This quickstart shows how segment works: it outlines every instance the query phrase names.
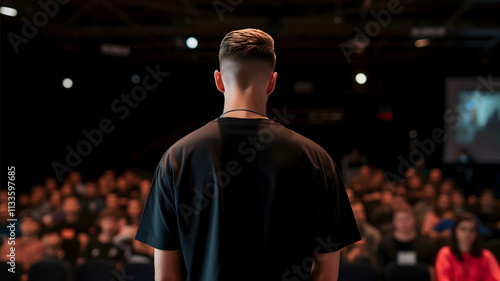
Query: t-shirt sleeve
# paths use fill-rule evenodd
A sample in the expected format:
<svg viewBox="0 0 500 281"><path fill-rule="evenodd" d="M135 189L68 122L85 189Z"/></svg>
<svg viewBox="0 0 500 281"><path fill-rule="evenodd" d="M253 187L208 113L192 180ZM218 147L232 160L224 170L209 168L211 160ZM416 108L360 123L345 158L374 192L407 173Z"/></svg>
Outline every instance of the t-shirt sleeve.
<svg viewBox="0 0 500 281"><path fill-rule="evenodd" d="M137 240L160 250L177 250L181 248L180 243L176 210L175 205L173 189L170 183L170 178L165 167L166 163L163 157L157 167L152 181L151 186L144 208L135 238Z"/></svg>
<svg viewBox="0 0 500 281"><path fill-rule="evenodd" d="M326 187L324 193L319 224L319 235L317 239L316 251L320 253L326 253L338 251L344 247L360 240L361 238L352 210L349 199L347 195L345 186L341 178L339 169L329 156L328 156L323 169L325 183Z"/></svg>

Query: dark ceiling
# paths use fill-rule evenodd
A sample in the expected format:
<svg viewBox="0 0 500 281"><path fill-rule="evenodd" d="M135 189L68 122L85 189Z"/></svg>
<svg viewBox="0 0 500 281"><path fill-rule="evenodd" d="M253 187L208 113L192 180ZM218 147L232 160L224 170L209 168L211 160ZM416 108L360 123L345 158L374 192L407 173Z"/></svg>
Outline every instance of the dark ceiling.
<svg viewBox="0 0 500 281"><path fill-rule="evenodd" d="M499 59L493 55L498 52L500 40L500 0L442 0L438 1L384 0L345 1L335 0L292 0L288 1L266 0L172 0L168 1L150 0L60 0L59 9L50 19L46 27L40 28L40 33L52 43L54 48L65 50L100 49L103 44L115 44L131 48L130 56L138 58L163 59L174 61L194 60L202 62L214 60L213 51L217 49L221 39L228 31L239 28L256 27L267 31L275 37L277 53L281 62L322 62L347 62L343 51L351 51L353 62L380 61L413 61L423 57L439 54L451 57L459 55L473 56L483 60ZM18 9L19 14L31 20L36 13L43 10L38 1L11 0L2 2ZM191 35L197 36L200 44L196 54L182 52L185 38ZM427 48L415 48L415 40L423 38L431 40ZM5 18L1 19L22 24L20 18ZM48 2L59 3L54 0Z"/></svg>
<svg viewBox="0 0 500 281"><path fill-rule="evenodd" d="M259 28L269 33L275 38L279 77L276 89L269 101L269 113L273 107L299 115L288 126L324 146L336 161L353 146L359 147L376 165L391 169L399 165L398 156L408 154L408 131L417 130L422 138L428 136L434 128L442 128L445 93L444 81L449 76L488 77L500 75L500 0L444 0L440 1L406 0L361 1L313 0L278 1L274 0L168 0L3 0L1 5L17 9L18 15L14 17L1 15L1 57L2 171L5 165L19 165L27 185L43 180L47 175L54 176L53 161L64 163L67 156L67 147L75 148L84 138L81 131L97 128L101 120L110 116L117 128L76 167L86 177L94 177L105 169L137 166L152 170L165 149L177 139L219 115L222 109L222 96L214 87L212 75L217 66L218 45L225 34L231 30L250 27ZM110 104L135 86L130 79L132 74L144 75L146 66L159 65L171 75L122 121L110 109ZM354 74L361 69L368 74L368 83L362 87L353 82ZM189 50L184 41L194 35L199 41L198 49ZM72 89L64 89L60 81L69 76L75 81ZM379 120L378 113L394 113L394 120L387 122ZM439 146L429 163L439 166L441 159ZM425 47L416 47L416 40L427 39ZM328 120L329 116L342 117L337 121ZM320 122L323 115L328 121Z"/></svg>

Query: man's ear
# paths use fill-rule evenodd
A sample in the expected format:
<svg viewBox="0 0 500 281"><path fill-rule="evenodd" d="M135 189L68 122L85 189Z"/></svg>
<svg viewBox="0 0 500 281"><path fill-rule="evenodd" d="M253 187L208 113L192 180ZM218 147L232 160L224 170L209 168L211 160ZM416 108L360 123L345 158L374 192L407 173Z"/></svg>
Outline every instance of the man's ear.
<svg viewBox="0 0 500 281"><path fill-rule="evenodd" d="M270 77L268 86L267 91L267 95L269 95L274 91L276 83L277 77L277 72L273 72Z"/></svg>
<svg viewBox="0 0 500 281"><path fill-rule="evenodd" d="M225 88L223 83L222 76L221 72L220 72L217 70L215 70L214 75L214 77L217 89L221 92L223 93L225 92Z"/></svg>

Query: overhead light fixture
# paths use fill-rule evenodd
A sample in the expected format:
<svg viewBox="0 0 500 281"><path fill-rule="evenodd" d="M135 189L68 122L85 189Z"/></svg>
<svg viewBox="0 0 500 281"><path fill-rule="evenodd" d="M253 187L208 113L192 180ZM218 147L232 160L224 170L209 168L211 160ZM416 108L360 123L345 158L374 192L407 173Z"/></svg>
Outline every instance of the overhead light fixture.
<svg viewBox="0 0 500 281"><path fill-rule="evenodd" d="M105 43L100 46L100 50L102 54L112 56L119 56L124 57L129 56L131 52L131 48L128 46L109 44Z"/></svg>
<svg viewBox="0 0 500 281"><path fill-rule="evenodd" d="M424 37L429 38L437 38L445 36L447 31L445 26L425 26L423 27L413 27L410 32L411 37L414 38L420 38Z"/></svg>
<svg viewBox="0 0 500 281"><path fill-rule="evenodd" d="M420 47L424 47L430 45L430 40L428 39L418 39L420 40L416 40L414 44L415 44L415 47L420 48Z"/></svg>
<svg viewBox="0 0 500 281"><path fill-rule="evenodd" d="M194 49L197 48L198 44L198 40L194 37L190 37L186 39L186 44L190 49Z"/></svg>
<svg viewBox="0 0 500 281"><path fill-rule="evenodd" d="M71 88L73 85L73 81L69 78L65 78L62 83L63 87L67 89Z"/></svg>
<svg viewBox="0 0 500 281"><path fill-rule="evenodd" d="M367 76L364 73L360 72L361 73L356 74L355 79L357 83L361 85L365 84L367 80Z"/></svg>
<svg viewBox="0 0 500 281"><path fill-rule="evenodd" d="M1 6L0 9L0 14L7 16L13 17L17 16L18 13L16 9L4 6Z"/></svg>

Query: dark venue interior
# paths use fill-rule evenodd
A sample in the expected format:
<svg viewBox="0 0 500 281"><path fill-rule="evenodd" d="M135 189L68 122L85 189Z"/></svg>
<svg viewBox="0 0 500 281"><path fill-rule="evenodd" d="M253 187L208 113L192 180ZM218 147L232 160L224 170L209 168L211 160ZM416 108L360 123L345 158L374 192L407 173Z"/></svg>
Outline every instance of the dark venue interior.
<svg viewBox="0 0 500 281"><path fill-rule="evenodd" d="M19 274L9 275L6 262L2 262L2 280L42 280L48 270L36 263L48 256L63 262L55 271L67 274L51 280L90 280L86 273L101 270L96 280L121 280L127 264L136 280L151 280L152 250L145 244L138 246L132 241L155 169L164 152L179 139L217 118L223 112L224 96L215 88L214 71L219 68L218 53L221 40L231 30L258 27L275 39L277 83L267 105L267 116L321 145L340 168L356 219L360 213L377 233L377 242L362 240L374 249L356 244L342 249L339 280L352 280L351 275L366 273L365 280L398 280L390 274L409 274L415 268L389 271L388 265L415 267L393 256L390 242L398 216L414 220L418 236L427 239L418 247L432 246L432 254L409 249L428 274L423 280L439 280L436 255L454 236L450 223L456 223L462 212L476 215L477 234L498 260L500 253L500 0L456 0L423 1L409 0L297 0L289 1L267 0L170 0L2 0L1 5L0 99L1 109L1 211L2 243L0 260L7 261L9 229L8 191L15 191L16 238L22 242L22 220L31 220L37 247L30 245L31 258L27 258L19 242L17 259ZM97 255L113 264L109 268L93 263L91 245L97 250L116 246L115 256ZM104 223L110 217L117 224L107 233L120 242L104 245L98 238ZM81 223L70 223L64 220L69 211ZM108 209L110 201L117 205L115 213ZM32 257L37 250L40 258Z"/></svg>

